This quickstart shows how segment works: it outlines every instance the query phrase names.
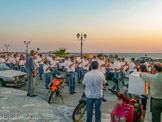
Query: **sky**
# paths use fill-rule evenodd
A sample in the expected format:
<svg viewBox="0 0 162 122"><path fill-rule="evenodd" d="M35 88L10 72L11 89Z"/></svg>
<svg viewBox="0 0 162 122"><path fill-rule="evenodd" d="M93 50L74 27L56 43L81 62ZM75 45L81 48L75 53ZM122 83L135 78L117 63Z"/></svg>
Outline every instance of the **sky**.
<svg viewBox="0 0 162 122"><path fill-rule="evenodd" d="M34 49L40 48L40 52L48 51L52 51L56 50L60 48L66 48L68 52L80 52L80 42L81 41L77 40L76 34L79 33L87 34L87 37L85 41L83 41L83 52L110 53L141 53L145 52L150 53L156 53L154 52L162 53L162 0L0 0L0 51L3 51L5 49L4 44L10 44L9 51L25 51L25 46L24 41L28 40L31 42L29 46L29 50Z"/></svg>

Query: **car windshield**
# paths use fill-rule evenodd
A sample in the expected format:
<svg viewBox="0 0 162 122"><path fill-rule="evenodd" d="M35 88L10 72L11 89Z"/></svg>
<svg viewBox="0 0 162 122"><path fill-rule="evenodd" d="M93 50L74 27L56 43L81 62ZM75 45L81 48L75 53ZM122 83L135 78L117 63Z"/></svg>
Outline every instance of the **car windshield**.
<svg viewBox="0 0 162 122"><path fill-rule="evenodd" d="M0 71L7 70L11 69L10 68L4 64L5 63L0 62Z"/></svg>

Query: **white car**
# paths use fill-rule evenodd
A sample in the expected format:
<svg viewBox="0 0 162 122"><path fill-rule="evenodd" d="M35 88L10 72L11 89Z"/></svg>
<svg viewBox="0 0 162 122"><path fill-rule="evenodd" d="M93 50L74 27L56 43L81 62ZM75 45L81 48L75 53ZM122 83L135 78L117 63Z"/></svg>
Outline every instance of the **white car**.
<svg viewBox="0 0 162 122"><path fill-rule="evenodd" d="M25 84L26 84L27 78L27 74L23 72L14 70L12 70L4 64L5 63L0 62L0 86L21 86Z"/></svg>

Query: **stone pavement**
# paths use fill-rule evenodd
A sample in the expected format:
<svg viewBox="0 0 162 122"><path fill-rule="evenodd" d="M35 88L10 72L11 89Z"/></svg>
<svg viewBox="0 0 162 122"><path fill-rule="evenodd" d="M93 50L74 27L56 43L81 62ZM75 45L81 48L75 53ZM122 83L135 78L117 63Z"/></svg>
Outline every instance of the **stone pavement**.
<svg viewBox="0 0 162 122"><path fill-rule="evenodd" d="M49 93L47 89L45 89L45 81L43 80L39 80L37 76L37 80L36 91L38 95L37 97L27 97L25 92L26 88L25 87L19 88L22 90L19 90L11 88L4 88L0 87L0 122L2 121L2 120L11 122L10 121L20 122L24 121L35 122L46 122L50 121L59 122L72 122L72 114L74 109L78 103L78 102L81 97L82 93L84 89L82 85L83 84L80 84L76 83L76 94L72 95L69 94L69 88L66 83L65 85L64 92L63 91L62 97L56 97L50 105L47 103L49 95ZM112 95L107 89L105 92L104 90L105 97L108 101L102 103L102 122L109 122L110 120L110 114L116 102L122 102L117 100L116 96ZM147 108L148 108L146 116L146 121L151 122L151 114L149 111L149 99L148 102ZM105 89L113 87L113 83L110 81L108 81L109 85L109 86ZM20 117L16 120L12 120L14 119L7 120L8 118L9 117ZM85 122L86 120L86 113L83 118L82 118L80 122ZM126 90L125 86L124 88L120 88L122 92ZM6 117L6 120L3 119L2 117Z"/></svg>
<svg viewBox="0 0 162 122"><path fill-rule="evenodd" d="M0 122L39 122L61 122L69 122L73 121L68 118L67 119L55 108L50 105L39 97L27 97L25 91L9 88L0 88Z"/></svg>
<svg viewBox="0 0 162 122"><path fill-rule="evenodd" d="M39 97L28 97L26 96L26 92L22 90L19 90L11 88L4 88L0 87L0 122L72 122L72 113L74 109L73 107L69 107L61 105L50 105ZM108 114L109 115L102 114L103 118L102 121L105 122L109 122L110 120L110 115ZM85 122L86 120L86 113L85 115L81 121L81 122Z"/></svg>

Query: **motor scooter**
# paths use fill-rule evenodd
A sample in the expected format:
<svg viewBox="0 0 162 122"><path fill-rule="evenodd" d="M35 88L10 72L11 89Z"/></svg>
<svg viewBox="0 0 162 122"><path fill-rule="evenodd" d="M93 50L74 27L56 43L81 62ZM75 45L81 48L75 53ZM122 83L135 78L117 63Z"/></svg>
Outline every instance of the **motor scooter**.
<svg viewBox="0 0 162 122"><path fill-rule="evenodd" d="M142 111L143 107L140 101L142 99L147 99L147 96L142 95L140 96L137 95L133 97L130 99L129 99L123 94L119 92L115 91L111 89L109 89L111 92L117 96L119 100L122 100L122 103L116 103L112 111L111 116L111 121L114 122L143 122Z"/></svg>
<svg viewBox="0 0 162 122"><path fill-rule="evenodd" d="M52 74L54 78L54 79L50 86L49 96L48 103L50 104L55 97L56 96L61 96L61 95L63 91L65 81L65 77L61 75L62 74L58 72L57 74Z"/></svg>

